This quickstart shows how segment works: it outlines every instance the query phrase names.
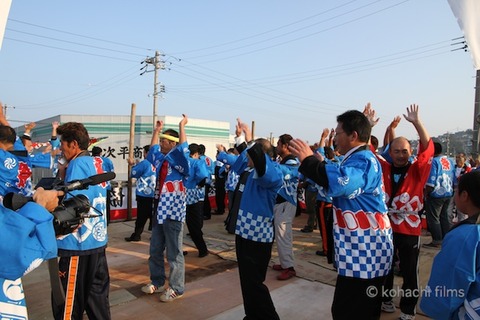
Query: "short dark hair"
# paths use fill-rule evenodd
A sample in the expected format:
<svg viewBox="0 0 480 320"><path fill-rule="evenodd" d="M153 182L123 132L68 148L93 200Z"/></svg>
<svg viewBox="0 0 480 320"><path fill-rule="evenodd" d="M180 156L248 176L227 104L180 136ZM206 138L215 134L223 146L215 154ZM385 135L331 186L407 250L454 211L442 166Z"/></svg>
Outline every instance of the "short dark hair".
<svg viewBox="0 0 480 320"><path fill-rule="evenodd" d="M259 138L255 140L255 143L261 144L263 152L268 155L271 159L274 159L276 156L276 148L273 147L270 141L264 138Z"/></svg>
<svg viewBox="0 0 480 320"><path fill-rule="evenodd" d="M0 125L0 142L5 143L14 144L16 140L16 134L15 130L11 127L10 126L6 126Z"/></svg>
<svg viewBox="0 0 480 320"><path fill-rule="evenodd" d="M476 207L480 208L480 171L475 170L461 175L459 179L457 188L459 193L463 191L467 192L471 200Z"/></svg>
<svg viewBox="0 0 480 320"><path fill-rule="evenodd" d="M103 150L101 150L103 149L97 146L94 146L92 149L91 154L92 152L92 156L99 156L101 155Z"/></svg>
<svg viewBox="0 0 480 320"><path fill-rule="evenodd" d="M282 144L286 145L290 144L288 143L294 138L289 134L283 134L279 136L279 140Z"/></svg>
<svg viewBox="0 0 480 320"><path fill-rule="evenodd" d="M442 145L438 142L434 142L434 155L438 155L441 154L443 150L442 149Z"/></svg>
<svg viewBox="0 0 480 320"><path fill-rule="evenodd" d="M172 129L167 129L163 131L163 134L166 134L174 137L179 138L179 134L176 130Z"/></svg>
<svg viewBox="0 0 480 320"><path fill-rule="evenodd" d="M371 126L369 121L365 115L361 112L357 110L349 110L338 116L337 117L337 122L341 123L341 126L345 133L349 135L355 131L358 135L358 140L361 142L366 142L370 139L371 131Z"/></svg>
<svg viewBox="0 0 480 320"><path fill-rule="evenodd" d="M191 155L197 153L199 153L199 149L200 149L199 145L195 143L190 143L188 147Z"/></svg>
<svg viewBox="0 0 480 320"><path fill-rule="evenodd" d="M144 146L143 147L143 148L145 155L148 154L150 147L150 145L146 145Z"/></svg>
<svg viewBox="0 0 480 320"><path fill-rule="evenodd" d="M77 140L78 145L81 150L87 150L89 145L90 140L88 132L84 125L82 123L74 122L68 122L61 125L57 128L57 133L61 136L61 140L70 143Z"/></svg>
<svg viewBox="0 0 480 320"><path fill-rule="evenodd" d="M378 138L376 136L372 135L371 134L370 142L372 146L373 146L375 150L378 148L379 142Z"/></svg>
<svg viewBox="0 0 480 320"><path fill-rule="evenodd" d="M205 155L206 147L202 144L199 145L199 149L198 151L200 155Z"/></svg>

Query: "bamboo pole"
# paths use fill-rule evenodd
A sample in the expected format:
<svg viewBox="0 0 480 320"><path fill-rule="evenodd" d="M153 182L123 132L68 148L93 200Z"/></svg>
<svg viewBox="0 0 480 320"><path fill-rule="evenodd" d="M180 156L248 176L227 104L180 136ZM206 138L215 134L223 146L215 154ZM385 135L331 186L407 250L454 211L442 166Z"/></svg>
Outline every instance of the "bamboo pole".
<svg viewBox="0 0 480 320"><path fill-rule="evenodd" d="M132 103L131 108L130 130L129 145L129 159L133 159L134 142L135 130L136 105L136 104ZM127 194L127 220L132 220L132 179L130 173L133 166L128 162L128 168L127 173L128 171Z"/></svg>

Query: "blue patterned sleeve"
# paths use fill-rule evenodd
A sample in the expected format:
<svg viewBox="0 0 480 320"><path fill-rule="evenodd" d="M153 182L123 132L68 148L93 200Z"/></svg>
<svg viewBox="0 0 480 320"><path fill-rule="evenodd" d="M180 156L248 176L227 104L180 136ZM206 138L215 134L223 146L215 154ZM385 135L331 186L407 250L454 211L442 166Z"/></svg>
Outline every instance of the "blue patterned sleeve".
<svg viewBox="0 0 480 320"><path fill-rule="evenodd" d="M448 233L443 241L441 251L435 256L427 288L423 290L420 306L423 312L435 319L451 319L455 318L454 316L462 306L471 304L468 301L474 297L478 297L479 283L477 271L478 267L479 237L479 231L477 225L469 226L461 226ZM480 312L478 308L473 307L479 303L473 303L467 312L470 316L465 318L472 319L472 311L474 317L478 317Z"/></svg>
<svg viewBox="0 0 480 320"><path fill-rule="evenodd" d="M180 173L185 176L188 176L189 172L189 165L188 160L189 154L188 143L184 142L179 144L167 154L166 158L169 163Z"/></svg>
<svg viewBox="0 0 480 320"><path fill-rule="evenodd" d="M39 266L42 261L48 259L56 257L57 247L55 235L52 222L53 216L44 208L33 202L29 202L16 212L0 206L0 250L2 257L2 262L0 265L0 278L4 278L14 280L18 278Z"/></svg>

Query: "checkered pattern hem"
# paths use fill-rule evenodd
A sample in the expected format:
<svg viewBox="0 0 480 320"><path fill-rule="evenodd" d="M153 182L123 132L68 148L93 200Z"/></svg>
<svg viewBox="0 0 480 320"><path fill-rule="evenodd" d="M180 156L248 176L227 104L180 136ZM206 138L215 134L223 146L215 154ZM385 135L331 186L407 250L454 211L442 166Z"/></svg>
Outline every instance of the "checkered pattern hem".
<svg viewBox="0 0 480 320"><path fill-rule="evenodd" d="M189 205L194 204L200 201L204 201L205 195L205 188L193 188L191 189L186 189L186 204Z"/></svg>
<svg viewBox="0 0 480 320"><path fill-rule="evenodd" d="M254 241L266 243L273 242L274 234L273 221L272 217L267 217L255 215L249 212L244 212L243 210L239 210L235 233L243 238Z"/></svg>
<svg viewBox="0 0 480 320"><path fill-rule="evenodd" d="M167 219L179 221L184 221L186 213L186 197L185 192L176 192L162 193L159 202L158 206L157 215L158 223L160 224Z"/></svg>
<svg viewBox="0 0 480 320"><path fill-rule="evenodd" d="M335 229L335 245L336 249L335 256L339 275L365 279L369 279L384 276L389 272L393 258L393 250L392 233L391 229L382 230L364 229L351 230L344 228L338 228L338 224Z"/></svg>

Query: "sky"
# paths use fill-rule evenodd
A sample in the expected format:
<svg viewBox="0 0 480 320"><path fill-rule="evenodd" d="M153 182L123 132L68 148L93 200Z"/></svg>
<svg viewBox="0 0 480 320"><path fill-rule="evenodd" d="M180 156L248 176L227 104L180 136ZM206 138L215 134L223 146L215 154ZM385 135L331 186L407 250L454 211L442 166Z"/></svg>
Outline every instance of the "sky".
<svg viewBox="0 0 480 320"><path fill-rule="evenodd" d="M130 115L131 104L136 103L136 114L151 116L153 112L154 71L151 65L142 70L144 60L160 52L164 67L158 74L158 80L166 89L158 98L157 114L176 116L186 113L189 117L230 122L233 135L236 117L249 124L255 121L255 136L274 137L287 133L312 143L318 141L323 129L336 127L336 116L350 109L362 110L369 101L381 119L372 132L382 141L385 129L395 116L404 114L409 104L418 104L421 118L432 136L473 128L475 70L470 52L463 50L463 35L447 0L345 0L327 1L309 0L291 1L281 0L269 1L247 0L242 1L208 0L201 1L123 0L45 1L13 0L0 53L0 101L7 105L7 118L14 127L62 114ZM416 134L412 124L403 119L397 129L397 134L415 140Z"/></svg>

